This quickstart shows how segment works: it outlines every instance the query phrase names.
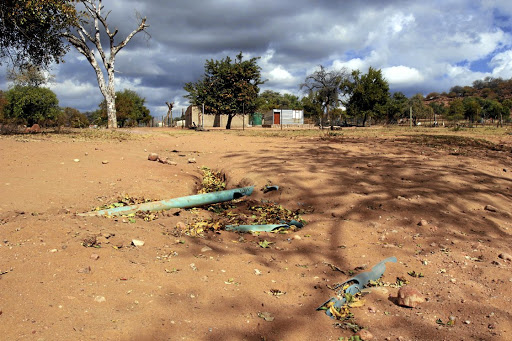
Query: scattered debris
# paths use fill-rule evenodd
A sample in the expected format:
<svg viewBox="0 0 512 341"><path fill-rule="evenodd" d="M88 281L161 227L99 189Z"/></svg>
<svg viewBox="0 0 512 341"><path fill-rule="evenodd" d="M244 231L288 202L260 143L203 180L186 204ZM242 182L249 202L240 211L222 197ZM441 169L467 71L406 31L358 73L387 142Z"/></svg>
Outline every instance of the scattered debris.
<svg viewBox="0 0 512 341"><path fill-rule="evenodd" d="M140 240L134 239L132 241L132 245L137 246L135 247L144 246L145 242Z"/></svg>
<svg viewBox="0 0 512 341"><path fill-rule="evenodd" d="M262 318L263 319L268 322L270 322L274 321L274 317L271 313L267 312L258 312L258 317Z"/></svg>
<svg viewBox="0 0 512 341"><path fill-rule="evenodd" d="M397 262L396 257L390 257L376 264L370 271L361 273L345 282L335 286L333 289L342 288L337 292L337 296L330 299L320 306L317 310L325 310L328 316L339 319L344 318L349 315L349 307L353 300L355 300L355 295L360 294L361 290L365 287L372 281L378 280L384 273L386 268L385 263L390 262Z"/></svg>
<svg viewBox="0 0 512 341"><path fill-rule="evenodd" d="M226 178L224 174L220 172L216 171L212 171L210 168L203 166L201 170L203 174L202 188L197 193L208 193L220 191L225 190L226 184Z"/></svg>
<svg viewBox="0 0 512 341"><path fill-rule="evenodd" d="M424 226L428 225L428 222L425 220L423 219L419 221L417 225L420 226Z"/></svg>
<svg viewBox="0 0 512 341"><path fill-rule="evenodd" d="M491 205L486 205L484 209L491 212L496 212L498 211L497 208Z"/></svg>
<svg viewBox="0 0 512 341"><path fill-rule="evenodd" d="M412 287L408 286L404 286L399 289L397 299L397 304L403 306L407 307L414 308L425 301L425 299L421 293L416 289Z"/></svg>
<svg viewBox="0 0 512 341"><path fill-rule="evenodd" d="M79 214L79 216L107 216L128 215L140 211L158 211L167 210L171 208L188 208L201 206L228 201L251 195L254 189L254 186L240 188L210 193L206 193L183 197L146 203L127 206L122 206Z"/></svg>
<svg viewBox="0 0 512 341"><path fill-rule="evenodd" d="M99 303L107 301L106 300L106 298L102 296L96 296L94 299L94 301Z"/></svg>
<svg viewBox="0 0 512 341"><path fill-rule="evenodd" d="M512 255L505 253L500 253L498 257L506 261L512 261Z"/></svg>
<svg viewBox="0 0 512 341"><path fill-rule="evenodd" d="M413 270L413 271L408 272L408 273L411 277L420 278L424 277L424 274L420 272L418 274L417 272Z"/></svg>
<svg viewBox="0 0 512 341"><path fill-rule="evenodd" d="M279 186L275 185L267 185L262 189L263 193L266 193L271 191L275 191L279 190Z"/></svg>
<svg viewBox="0 0 512 341"><path fill-rule="evenodd" d="M355 336L358 336L361 340L368 341L373 339L373 335L366 329L362 329L355 333Z"/></svg>
<svg viewBox="0 0 512 341"><path fill-rule="evenodd" d="M89 274L91 271L91 267L89 266L82 268L77 271L79 273Z"/></svg>

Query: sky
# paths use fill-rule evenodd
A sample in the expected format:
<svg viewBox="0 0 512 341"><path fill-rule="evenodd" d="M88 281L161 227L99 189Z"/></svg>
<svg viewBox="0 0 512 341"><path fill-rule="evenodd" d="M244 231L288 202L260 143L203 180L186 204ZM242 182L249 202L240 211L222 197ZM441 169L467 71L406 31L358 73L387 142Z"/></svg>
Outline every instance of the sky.
<svg viewBox="0 0 512 341"><path fill-rule="evenodd" d="M487 77L512 78L512 0L364 0L172 0L105 0L105 10L111 10L108 20L110 27L120 29L116 37L124 39L137 25L138 15L146 16L148 25L147 34L138 33L116 57L116 90L132 89L143 97L153 116L160 117L167 113L165 102L175 102L174 113L179 113L189 105L183 87L185 83L197 81L203 75L205 61L211 59L234 58L241 50L246 58L261 57L258 62L266 83L260 88L303 96L298 85L321 64L329 70L345 68L366 73L370 66L381 70L392 92L400 91L409 96L419 93L444 92L456 85L472 85L473 81ZM54 83L48 86L57 94L60 106L78 108L81 112L96 110L103 99L99 89L94 70L84 57L71 48L63 63L53 66L51 72L55 77ZM6 66L0 66L0 89L7 89L9 85L5 80Z"/></svg>

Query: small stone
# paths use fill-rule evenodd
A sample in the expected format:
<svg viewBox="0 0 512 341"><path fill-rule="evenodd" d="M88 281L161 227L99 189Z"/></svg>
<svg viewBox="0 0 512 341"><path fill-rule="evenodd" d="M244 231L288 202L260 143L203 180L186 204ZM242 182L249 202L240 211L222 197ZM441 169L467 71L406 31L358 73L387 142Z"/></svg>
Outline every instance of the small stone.
<svg viewBox="0 0 512 341"><path fill-rule="evenodd" d="M104 160L103 159L102 164L107 164L110 162L108 160Z"/></svg>
<svg viewBox="0 0 512 341"><path fill-rule="evenodd" d="M425 300L425 299L421 293L416 289L412 287L408 286L404 286L399 289L398 294L397 301L398 305L409 307L413 308L426 301Z"/></svg>
<svg viewBox="0 0 512 341"><path fill-rule="evenodd" d="M465 319L464 324L468 324L468 326L471 322L468 320L466 320Z"/></svg>
<svg viewBox="0 0 512 341"><path fill-rule="evenodd" d="M506 261L512 261L512 255L505 253L501 253L498 257Z"/></svg>
<svg viewBox="0 0 512 341"><path fill-rule="evenodd" d="M428 225L428 222L425 220L423 219L419 221L417 225L420 226L424 226Z"/></svg>
<svg viewBox="0 0 512 341"><path fill-rule="evenodd" d="M272 322L274 320L274 316L271 313L267 312L260 312L259 314L258 312L258 317L262 318L263 319L268 322Z"/></svg>
<svg viewBox="0 0 512 341"><path fill-rule="evenodd" d="M262 272L260 270L256 269L254 269L254 271L255 275L259 275L257 276L262 275Z"/></svg>
<svg viewBox="0 0 512 341"><path fill-rule="evenodd" d="M196 162L195 158L189 158L188 161L188 163L196 163Z"/></svg>
<svg viewBox="0 0 512 341"><path fill-rule="evenodd" d="M106 300L106 298L102 296L96 296L94 299L94 301L99 303L107 301Z"/></svg>
<svg viewBox="0 0 512 341"><path fill-rule="evenodd" d="M207 246L203 247L203 249L202 247L201 252L205 252L212 251L212 248L211 248Z"/></svg>
<svg viewBox="0 0 512 341"><path fill-rule="evenodd" d="M88 267L82 268L78 270L78 274L79 273L89 274L91 271L91 269L89 265Z"/></svg>
<svg viewBox="0 0 512 341"><path fill-rule="evenodd" d="M148 156L148 160L153 161L157 161L159 158L158 154L154 153L150 153Z"/></svg>
<svg viewBox="0 0 512 341"><path fill-rule="evenodd" d="M72 161L76 162L80 162L80 160L79 159L75 159Z"/></svg>
<svg viewBox="0 0 512 341"><path fill-rule="evenodd" d="M187 228L186 224L180 221L180 223L179 221L176 225L176 227L181 230L186 230Z"/></svg>
<svg viewBox="0 0 512 341"><path fill-rule="evenodd" d="M89 257L94 260L97 260L101 257L97 254L93 254Z"/></svg>
<svg viewBox="0 0 512 341"><path fill-rule="evenodd" d="M145 242L140 240L134 239L133 238L132 243L133 245L137 247L142 246L146 243Z"/></svg>
<svg viewBox="0 0 512 341"><path fill-rule="evenodd" d="M52 249L48 252L53 253L58 252L58 250L56 249Z"/></svg>
<svg viewBox="0 0 512 341"><path fill-rule="evenodd" d="M491 324L488 324L488 329L495 329L496 327L497 326L493 323L489 323Z"/></svg>
<svg viewBox="0 0 512 341"><path fill-rule="evenodd" d="M356 336L360 336L358 337L362 340L372 340L373 338L373 336L368 330L364 329L360 329L355 335Z"/></svg>
<svg viewBox="0 0 512 341"><path fill-rule="evenodd" d="M371 306L369 308L368 306L368 311L371 313L376 313L376 311L375 307Z"/></svg>
<svg viewBox="0 0 512 341"><path fill-rule="evenodd" d="M301 240L302 238L301 239L300 235L294 235L293 239L297 240Z"/></svg>
<svg viewBox="0 0 512 341"><path fill-rule="evenodd" d="M497 208L491 205L486 205L484 209L491 212L497 212Z"/></svg>

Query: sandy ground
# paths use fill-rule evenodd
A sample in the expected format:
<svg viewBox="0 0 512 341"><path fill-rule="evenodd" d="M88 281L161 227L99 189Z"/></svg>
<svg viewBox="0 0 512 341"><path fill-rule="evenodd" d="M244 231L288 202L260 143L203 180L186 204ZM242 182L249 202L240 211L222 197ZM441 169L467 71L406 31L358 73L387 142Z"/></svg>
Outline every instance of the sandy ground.
<svg viewBox="0 0 512 341"><path fill-rule="evenodd" d="M77 133L0 136L0 340L335 340L355 334L315 309L335 294L330 288L387 257L396 256L399 263L388 263L382 282L395 283L398 276L425 295L426 302L413 309L395 305L396 287L377 288L365 296L365 306L352 309L355 323L373 333L374 340L512 340L512 261L498 257L512 254L512 135L503 130L496 134L456 132L443 128L422 131L406 136L397 129L348 130L322 136L316 132L222 131L198 132L168 129L138 130L105 135ZM197 237L176 234L175 225L192 221L196 212L180 209L153 221L83 217L75 215L115 201L122 195L158 200L196 194L201 182L201 165L226 173L228 189L249 183L256 186L251 200L271 200L290 209L305 208L307 225L297 233L246 235L224 231ZM177 166L148 161L150 151L174 160ZM269 182L280 186L279 191L264 194L260 189ZM84 247L84 239L95 237L99 247ZM488 144L464 138L464 133L492 141ZM145 242L138 248L130 244L134 238ZM274 243L264 249L258 243L264 240ZM425 277L411 277L410 272L422 273ZM442 325L454 318L454 326Z"/></svg>

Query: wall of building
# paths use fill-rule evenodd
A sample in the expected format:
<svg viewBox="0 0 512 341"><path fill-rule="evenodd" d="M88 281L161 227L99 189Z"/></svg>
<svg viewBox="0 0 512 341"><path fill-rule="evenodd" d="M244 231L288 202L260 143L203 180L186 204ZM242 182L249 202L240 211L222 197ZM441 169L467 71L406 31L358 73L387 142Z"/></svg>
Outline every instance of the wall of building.
<svg viewBox="0 0 512 341"><path fill-rule="evenodd" d="M204 128L221 127L225 127L227 123L228 117L227 115L201 115L202 108L195 106L189 106L186 111L185 116L185 126L188 128L195 126L199 126L201 122L199 118L200 114L203 120L203 124L202 124ZM236 115L231 122L231 128L242 128L244 124L244 119L242 115ZM245 127L249 126L249 116L245 114Z"/></svg>

